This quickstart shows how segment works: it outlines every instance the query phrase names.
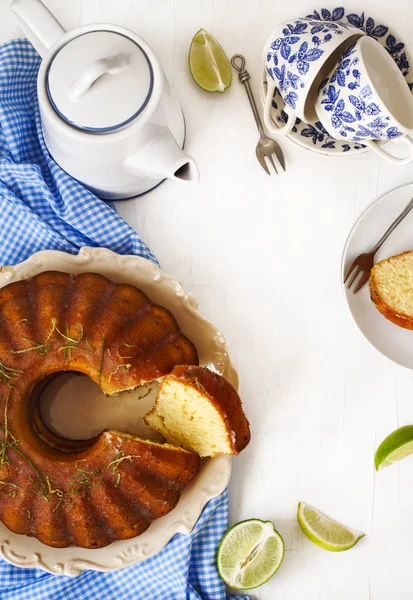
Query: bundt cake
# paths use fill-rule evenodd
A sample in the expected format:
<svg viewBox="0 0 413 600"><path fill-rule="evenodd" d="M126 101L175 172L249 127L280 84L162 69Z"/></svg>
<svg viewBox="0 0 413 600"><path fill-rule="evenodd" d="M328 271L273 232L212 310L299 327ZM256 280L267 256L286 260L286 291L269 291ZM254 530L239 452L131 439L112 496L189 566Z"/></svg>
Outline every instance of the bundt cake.
<svg viewBox="0 0 413 600"><path fill-rule="evenodd" d="M212 457L222 453L237 454L246 447L250 440L250 430L248 421L243 411L241 401L235 389L225 378L205 367L180 365L173 368L172 372L162 380L154 406L145 416L144 420L170 443L182 447L203 457Z"/></svg>
<svg viewBox="0 0 413 600"><path fill-rule="evenodd" d="M38 399L49 378L63 371L76 371L88 375L106 394L111 395L163 377L178 363L198 363L196 348L180 330L175 318L168 310L151 302L143 292L131 285L113 283L101 275L90 273L75 275L58 272L44 272L32 278L9 284L0 290L0 519L11 531L36 537L45 544L57 547L73 545L89 548L98 548L117 540L130 538L144 532L153 520L174 508L185 485L195 477L199 467L199 457L183 449L149 442L125 433L107 431L90 440L64 440L47 429L40 416Z"/></svg>
<svg viewBox="0 0 413 600"><path fill-rule="evenodd" d="M371 299L373 303L383 316L397 325L404 328L413 330L413 251L408 251L401 254L390 257L377 263L372 269L369 282Z"/></svg>

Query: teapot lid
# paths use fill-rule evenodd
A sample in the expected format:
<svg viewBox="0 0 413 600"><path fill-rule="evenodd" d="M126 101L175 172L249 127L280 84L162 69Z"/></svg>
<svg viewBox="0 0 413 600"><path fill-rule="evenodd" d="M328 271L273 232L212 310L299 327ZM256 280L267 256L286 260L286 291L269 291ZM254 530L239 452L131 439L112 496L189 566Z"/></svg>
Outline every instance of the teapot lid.
<svg viewBox="0 0 413 600"><path fill-rule="evenodd" d="M135 41L121 33L100 30L82 34L71 40L58 51L53 58L47 72L46 87L49 100L60 117L73 126L79 129L94 132L108 132L121 128L134 119L140 114L148 102L153 90L153 70L147 54Z"/></svg>

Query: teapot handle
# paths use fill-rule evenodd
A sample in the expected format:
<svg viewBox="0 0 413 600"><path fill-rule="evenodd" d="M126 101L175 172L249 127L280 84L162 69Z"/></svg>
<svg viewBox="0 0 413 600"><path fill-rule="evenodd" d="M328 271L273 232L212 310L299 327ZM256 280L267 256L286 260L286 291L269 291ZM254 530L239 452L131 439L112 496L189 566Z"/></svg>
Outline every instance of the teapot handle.
<svg viewBox="0 0 413 600"><path fill-rule="evenodd" d="M10 7L16 16L23 31L42 58L54 43L67 32L56 19L53 15L40 0L12 0Z"/></svg>

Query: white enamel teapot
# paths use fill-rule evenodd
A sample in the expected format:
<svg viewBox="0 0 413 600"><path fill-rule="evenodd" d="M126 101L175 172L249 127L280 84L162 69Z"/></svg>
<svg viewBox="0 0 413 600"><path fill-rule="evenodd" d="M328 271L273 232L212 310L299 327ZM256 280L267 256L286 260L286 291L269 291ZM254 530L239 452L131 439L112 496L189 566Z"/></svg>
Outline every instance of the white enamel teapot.
<svg viewBox="0 0 413 600"><path fill-rule="evenodd" d="M45 142L52 157L64 170L104 199L124 199L142 194L154 188L166 178L184 182L199 181L197 165L182 149L185 136L185 123L180 105L172 94L158 61L152 50L142 38L125 28L107 24L88 25L66 32L40 0L12 0L11 6L24 32L43 59L39 70L37 90Z"/></svg>

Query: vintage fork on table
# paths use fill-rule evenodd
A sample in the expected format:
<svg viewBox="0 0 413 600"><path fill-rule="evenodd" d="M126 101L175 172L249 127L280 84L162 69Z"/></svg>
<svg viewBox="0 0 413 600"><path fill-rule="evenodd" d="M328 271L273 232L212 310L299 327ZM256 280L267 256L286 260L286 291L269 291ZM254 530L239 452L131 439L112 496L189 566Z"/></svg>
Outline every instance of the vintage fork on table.
<svg viewBox="0 0 413 600"><path fill-rule="evenodd" d="M374 258L377 252L390 235L394 230L413 208L413 197L399 216L395 220L376 244L371 250L370 252L361 254L353 261L346 273L343 283L348 281L347 286L349 290L359 275L362 274L357 284L352 291L355 295L365 284L369 279L371 271L374 265ZM349 279L351 275L353 275L350 280Z"/></svg>
<svg viewBox="0 0 413 600"><path fill-rule="evenodd" d="M233 67L238 73L238 77L240 82L245 85L246 90L255 120L260 136L256 149L256 156L263 169L270 175L271 174L266 161L266 157L276 173L280 170L285 172L284 160L283 153L279 145L265 134L256 103L249 83L250 75L245 69L245 57L239 54L235 54L231 59L231 63Z"/></svg>

